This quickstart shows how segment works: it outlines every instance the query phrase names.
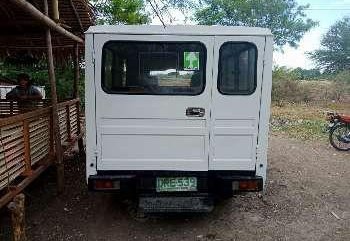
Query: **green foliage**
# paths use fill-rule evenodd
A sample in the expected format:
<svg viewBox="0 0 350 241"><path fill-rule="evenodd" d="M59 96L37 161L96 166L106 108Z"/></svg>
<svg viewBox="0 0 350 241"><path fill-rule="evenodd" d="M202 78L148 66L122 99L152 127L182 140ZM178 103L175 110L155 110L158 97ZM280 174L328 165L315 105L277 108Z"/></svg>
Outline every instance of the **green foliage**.
<svg viewBox="0 0 350 241"><path fill-rule="evenodd" d="M90 0L91 3L95 8L97 12L97 24L144 24L150 22L149 14L144 10L145 6L144 1L140 0Z"/></svg>
<svg viewBox="0 0 350 241"><path fill-rule="evenodd" d="M163 0L165 1L161 1L169 8L174 7L180 9L188 9L196 7L198 7L198 1L194 0Z"/></svg>
<svg viewBox="0 0 350 241"><path fill-rule="evenodd" d="M288 43L291 46L296 47L303 35L313 27L317 25L317 23L306 17L305 10L309 5L298 5L296 0L276 0L272 1L266 0L234 0L205 0L201 1L191 0L164 0L160 1L146 0L89 0L95 8L97 13L97 24L138 24L149 23L151 15L164 19L167 16L171 16L171 10L176 9L181 11L187 20L189 13L195 12L194 18L200 24L214 25L216 24L223 25L252 26L270 28L274 36L276 46L281 47ZM149 9L153 14L146 11L145 9Z"/></svg>
<svg viewBox="0 0 350 241"><path fill-rule="evenodd" d="M281 107L277 105L272 105L271 126L271 130L275 133L279 133L290 136L290 137L305 140L318 140L322 139L326 140L327 135L324 131L324 129L326 122L323 112L326 110L321 107L303 104L286 104L285 106Z"/></svg>
<svg viewBox="0 0 350 241"><path fill-rule="evenodd" d="M272 90L272 100L282 107L286 103L318 102L321 101L330 101L345 102L350 100L350 70L339 72L341 73L330 75L319 75L319 79L315 78L314 80L308 79L302 77L299 69L289 69L285 67L275 67L273 71Z"/></svg>
<svg viewBox="0 0 350 241"><path fill-rule="evenodd" d="M297 80L298 78L298 76L295 70L290 68L288 68L285 66L275 66L273 69L273 80L277 81L286 80Z"/></svg>
<svg viewBox="0 0 350 241"><path fill-rule="evenodd" d="M131 1L123 0L90 0L90 2L94 7L96 11L97 15L97 24L144 24L150 22L152 17L156 17L163 20L168 19L172 22L172 20L176 19L172 16L172 10L180 10L186 20L190 19L190 12L197 8L200 3L196 0L129 0ZM149 11L145 10L148 9Z"/></svg>
<svg viewBox="0 0 350 241"><path fill-rule="evenodd" d="M298 5L296 0L276 0L272 1L266 0L234 0L205 0L201 1L189 0L164 0L160 1L144 0L89 0L95 8L97 13L97 24L141 24L150 22L151 13L149 13L145 10L147 6L153 12L153 16L163 18L167 15L171 15L170 9L179 9L184 15L187 20L189 11L195 11L194 19L200 24L214 25L216 24L223 25L252 26L270 28L274 36L276 46L281 47L288 43L291 46L296 47L303 35L313 27L317 25L317 23L306 17L305 10L310 6L306 5Z"/></svg>
<svg viewBox="0 0 350 241"><path fill-rule="evenodd" d="M279 132L285 134L286 134L291 137L294 138L305 140L316 140L325 139L329 136L324 132L326 121L324 120L305 120L301 119L297 121L286 121L282 118L280 119L274 119L273 124L272 123L271 128L273 132ZM275 124L279 122L279 121L284 124L277 124Z"/></svg>
<svg viewBox="0 0 350 241"><path fill-rule="evenodd" d="M343 71L342 71L336 74L333 78L336 83L343 83L349 86L350 88L350 70L345 70ZM349 93L350 95L350 92Z"/></svg>
<svg viewBox="0 0 350 241"><path fill-rule="evenodd" d="M320 79L321 75L322 75L319 69L303 69L299 67L294 69L290 72L292 72L294 76L295 75L298 80L315 80Z"/></svg>
<svg viewBox="0 0 350 241"><path fill-rule="evenodd" d="M309 54L310 57L317 63L319 68L323 69L326 73L335 73L344 70L350 69L350 17L347 17L335 23L323 37L321 41L321 48Z"/></svg>
<svg viewBox="0 0 350 241"><path fill-rule="evenodd" d="M16 80L17 75L21 73L26 73L30 76L32 80L34 85L41 86L45 86L46 98L50 98L51 94L50 84L48 78L48 71L46 65L30 66L21 66L9 64L4 65L3 63L0 63L0 77ZM72 98L73 94L73 84L74 74L73 63L64 67L56 68L56 84L58 99L61 100ZM81 99L84 99L84 78L83 71L81 71L81 77L79 83L79 94L81 97Z"/></svg>
<svg viewBox="0 0 350 241"><path fill-rule="evenodd" d="M340 72L333 77L334 83L337 89L337 99L341 101L344 96L350 96L350 70L345 70Z"/></svg>
<svg viewBox="0 0 350 241"><path fill-rule="evenodd" d="M275 67L273 71L272 92L272 100L279 103L281 106L283 102L305 102L309 101L308 91L306 87L301 85L301 83L298 79L298 75L291 69L284 67Z"/></svg>
<svg viewBox="0 0 350 241"><path fill-rule="evenodd" d="M327 139L328 135L325 132L325 126L327 122L325 118L325 112L331 110L340 113L346 113L350 108L349 101L348 103L321 102L314 102L308 104L302 103L294 104L290 103L286 103L283 107L273 104L271 110L271 118L270 123L272 132L287 135L294 138L306 140L328 141Z"/></svg>
<svg viewBox="0 0 350 241"><path fill-rule="evenodd" d="M317 23L306 17L305 11L309 6L298 5L295 0L276 0L272 1L268 0L234 0L204 0L204 6L198 9L195 15L195 17L200 24L212 25L216 24L223 25L249 26L270 28L274 36L275 44L279 47L281 47L288 43L291 46L296 47L303 35L313 27L317 25Z"/></svg>

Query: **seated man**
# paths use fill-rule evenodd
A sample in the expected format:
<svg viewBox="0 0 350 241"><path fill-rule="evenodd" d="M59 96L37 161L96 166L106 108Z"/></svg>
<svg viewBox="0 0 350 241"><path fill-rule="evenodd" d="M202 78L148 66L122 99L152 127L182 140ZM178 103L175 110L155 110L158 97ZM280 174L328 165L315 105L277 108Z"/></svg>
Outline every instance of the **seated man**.
<svg viewBox="0 0 350 241"><path fill-rule="evenodd" d="M40 91L35 87L32 85L30 80L29 75L22 73L17 76L18 84L19 85L14 88L10 91L10 92L6 94L6 99L13 100L21 101L28 100L38 100L42 99L42 95Z"/></svg>

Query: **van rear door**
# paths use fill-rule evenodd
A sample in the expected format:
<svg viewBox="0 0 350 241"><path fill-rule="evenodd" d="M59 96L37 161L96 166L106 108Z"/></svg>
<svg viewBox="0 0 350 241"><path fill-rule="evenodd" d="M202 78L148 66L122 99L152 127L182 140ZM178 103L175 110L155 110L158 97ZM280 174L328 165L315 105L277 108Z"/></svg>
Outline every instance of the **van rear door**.
<svg viewBox="0 0 350 241"><path fill-rule="evenodd" d="M213 46L213 37L206 36L198 37L175 36L167 35L128 35L96 34L94 38L95 60L96 115L97 143L97 170L163 170L204 171L208 170L210 105L211 97Z"/></svg>
<svg viewBox="0 0 350 241"><path fill-rule="evenodd" d="M219 68L214 68L213 75L212 108L210 137L210 153L209 170L254 170L256 162L257 136L259 125L259 118L263 64L264 55L265 37L253 36L216 36L214 50L214 63L218 63Z"/></svg>

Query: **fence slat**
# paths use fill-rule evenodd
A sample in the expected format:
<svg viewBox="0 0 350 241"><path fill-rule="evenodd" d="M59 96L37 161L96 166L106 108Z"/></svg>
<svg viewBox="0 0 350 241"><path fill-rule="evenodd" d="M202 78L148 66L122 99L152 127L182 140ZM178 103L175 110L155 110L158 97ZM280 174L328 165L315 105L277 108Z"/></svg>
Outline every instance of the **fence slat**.
<svg viewBox="0 0 350 241"><path fill-rule="evenodd" d="M70 107L68 104L66 107L66 117L67 133L67 138L69 142L72 138L71 133L70 116Z"/></svg>
<svg viewBox="0 0 350 241"><path fill-rule="evenodd" d="M8 202L43 171L49 165L55 162L55 149L52 114L52 108L48 106L27 112L21 113L16 103L12 102L13 108L10 110L11 102L4 105L4 101L0 101L0 174L0 208ZM59 103L58 105L60 132L62 136L61 142L67 145L65 151L70 150L75 141L81 139L79 121L79 99L75 99ZM3 106L7 106L7 113L12 113L17 115L2 117ZM9 187L8 191L4 187Z"/></svg>
<svg viewBox="0 0 350 241"><path fill-rule="evenodd" d="M31 164L30 148L30 144L29 127L29 123L27 119L26 118L23 122L23 132L24 150L25 170L24 176L25 175L30 175L32 171Z"/></svg>

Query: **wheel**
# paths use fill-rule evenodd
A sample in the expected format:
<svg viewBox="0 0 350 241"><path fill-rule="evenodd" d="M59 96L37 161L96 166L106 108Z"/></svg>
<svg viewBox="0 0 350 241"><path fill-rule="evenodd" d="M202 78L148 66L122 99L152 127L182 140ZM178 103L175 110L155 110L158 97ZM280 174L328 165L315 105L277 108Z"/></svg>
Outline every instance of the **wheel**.
<svg viewBox="0 0 350 241"><path fill-rule="evenodd" d="M332 128L330 131L329 139L332 146L338 150L342 151L346 151L350 150L350 125L348 124L339 124Z"/></svg>

